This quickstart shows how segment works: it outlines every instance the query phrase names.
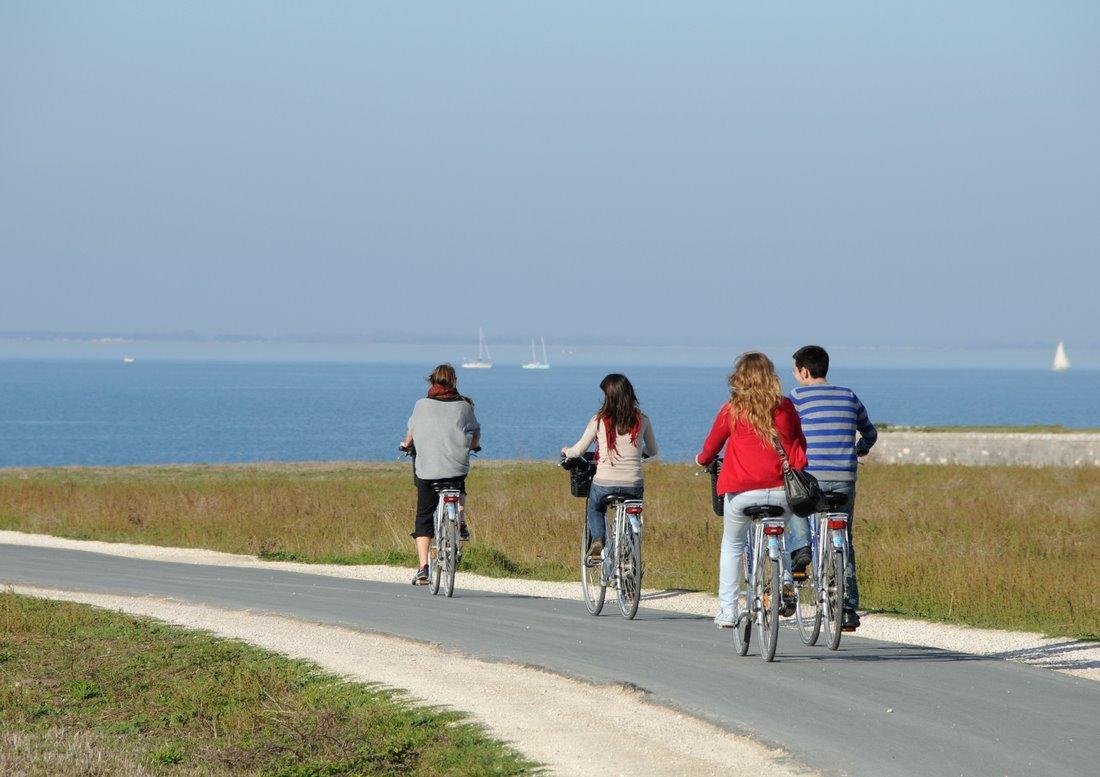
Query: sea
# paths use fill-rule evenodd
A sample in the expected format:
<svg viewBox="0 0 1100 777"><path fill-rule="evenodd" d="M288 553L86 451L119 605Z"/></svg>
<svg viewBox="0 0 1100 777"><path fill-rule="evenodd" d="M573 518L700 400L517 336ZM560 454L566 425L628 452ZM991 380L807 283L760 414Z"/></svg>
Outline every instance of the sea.
<svg viewBox="0 0 1100 777"><path fill-rule="evenodd" d="M0 361L0 467L341 460L394 461L413 403L425 393L428 364L153 361L16 360ZM895 425L1061 425L1072 428L1100 428L1100 370L987 369L886 367L833 369L830 381L854 388L875 420ZM460 390L473 398L483 428L483 458L555 460L561 446L574 443L602 398L598 386L607 369L596 365L555 366L549 370L524 370L515 365L460 372ZM651 417L664 460L687 461L696 453L726 395L727 368L653 365L623 368L635 386L643 409ZM789 370L781 370L787 390L793 385Z"/></svg>

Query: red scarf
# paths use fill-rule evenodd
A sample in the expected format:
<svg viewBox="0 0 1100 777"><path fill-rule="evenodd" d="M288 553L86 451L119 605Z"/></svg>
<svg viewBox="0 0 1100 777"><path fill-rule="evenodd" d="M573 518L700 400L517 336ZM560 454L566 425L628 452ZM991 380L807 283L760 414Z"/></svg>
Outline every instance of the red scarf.
<svg viewBox="0 0 1100 777"><path fill-rule="evenodd" d="M432 383L429 387L427 398L445 401L454 401L462 398L458 393L455 387Z"/></svg>
<svg viewBox="0 0 1100 777"><path fill-rule="evenodd" d="M610 417L605 417L603 420L607 442L608 460L611 461L611 455L617 452L617 432ZM630 432L630 441L631 445L637 446L637 438L641 429L641 413L637 411L634 425ZM597 461L599 452L597 449Z"/></svg>

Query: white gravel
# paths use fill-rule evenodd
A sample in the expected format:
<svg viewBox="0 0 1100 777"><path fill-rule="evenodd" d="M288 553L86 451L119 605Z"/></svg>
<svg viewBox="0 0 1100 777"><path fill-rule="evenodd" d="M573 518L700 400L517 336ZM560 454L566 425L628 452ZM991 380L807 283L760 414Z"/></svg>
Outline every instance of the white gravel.
<svg viewBox="0 0 1100 777"><path fill-rule="evenodd" d="M15 586L16 593L88 604L143 616L244 641L293 657L308 660L347 678L401 688L425 703L461 709L486 726L492 734L561 775L589 775L597 772L612 775L791 775L812 773L778 751L663 707L646 703L639 693L624 688L591 685L527 667L480 661L419 643L269 615L219 609L148 597L113 596Z"/></svg>
<svg viewBox="0 0 1100 777"><path fill-rule="evenodd" d="M1055 670L1094 680L1100 680L1100 642L1044 637L1035 633L975 628L867 613L857 634L862 637L1000 658ZM7 544L79 550L140 559L181 563L269 569L384 582L407 583L412 570L387 566L353 566L261 561L255 557L208 550L65 539L51 536L0 530L0 544ZM468 589L581 601L580 584L487 577L459 571L455 585ZM696 592L647 590L644 594L644 607L712 616L716 610L716 596Z"/></svg>

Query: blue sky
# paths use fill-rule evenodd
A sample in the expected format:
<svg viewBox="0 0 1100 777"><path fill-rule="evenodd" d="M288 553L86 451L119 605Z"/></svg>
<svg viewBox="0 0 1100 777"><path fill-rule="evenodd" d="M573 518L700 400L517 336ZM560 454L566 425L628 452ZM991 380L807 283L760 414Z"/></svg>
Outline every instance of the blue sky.
<svg viewBox="0 0 1100 777"><path fill-rule="evenodd" d="M256 334L401 332L416 335L473 333L481 323L498 337L550 336L707 345L811 340L846 345L1100 344L1094 310L1100 258L1100 4L1094 2L606 3L47 3L6 0L0 7L0 250L5 288L0 330L177 331Z"/></svg>

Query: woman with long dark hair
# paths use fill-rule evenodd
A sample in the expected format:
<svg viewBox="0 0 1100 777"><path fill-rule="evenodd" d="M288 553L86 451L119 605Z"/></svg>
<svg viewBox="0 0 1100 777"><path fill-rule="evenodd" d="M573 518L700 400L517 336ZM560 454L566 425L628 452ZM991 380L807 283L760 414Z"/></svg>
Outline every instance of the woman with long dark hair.
<svg viewBox="0 0 1100 777"><path fill-rule="evenodd" d="M737 566L742 554L750 521L743 511L753 505L775 505L784 508L783 519L789 519L792 514L785 494L781 460L775 447L776 441L782 446L792 469L804 469L807 463L806 444L798 413L790 399L783 396L780 382L770 358L759 352L746 352L739 357L728 379L730 399L719 409L711 430L696 458L698 464L706 466L725 448L724 458L717 483L717 493L724 497L724 529L721 544L719 571L719 610L714 621L719 628L731 628L737 624ZM784 580L782 615L791 615L794 610L794 590L790 580Z"/></svg>
<svg viewBox="0 0 1100 777"><path fill-rule="evenodd" d="M579 458L592 444L596 444L596 468L587 503L587 520L591 541L588 551L590 556L599 558L606 542L606 522L607 498L614 493L634 498L642 498L644 485L642 470L643 455L651 457L657 455L658 448L650 419L640 411L634 388L624 374L608 374L599 385L605 397L601 408L589 421L580 439L571 447L562 447L562 454L569 458Z"/></svg>
<svg viewBox="0 0 1100 777"><path fill-rule="evenodd" d="M465 479L470 467L469 453L480 446L480 426L475 415L472 400L458 393L456 372L451 364L440 364L427 378L429 385L427 396L416 402L407 426L407 434L400 448L415 447L414 479L417 490L417 503L415 525L413 533L419 558L419 568L411 583L425 586L428 582L428 562L431 540L434 536L434 514L440 498L433 485L441 481L457 482L463 495L460 505L460 534L463 541L470 539L465 517Z"/></svg>

